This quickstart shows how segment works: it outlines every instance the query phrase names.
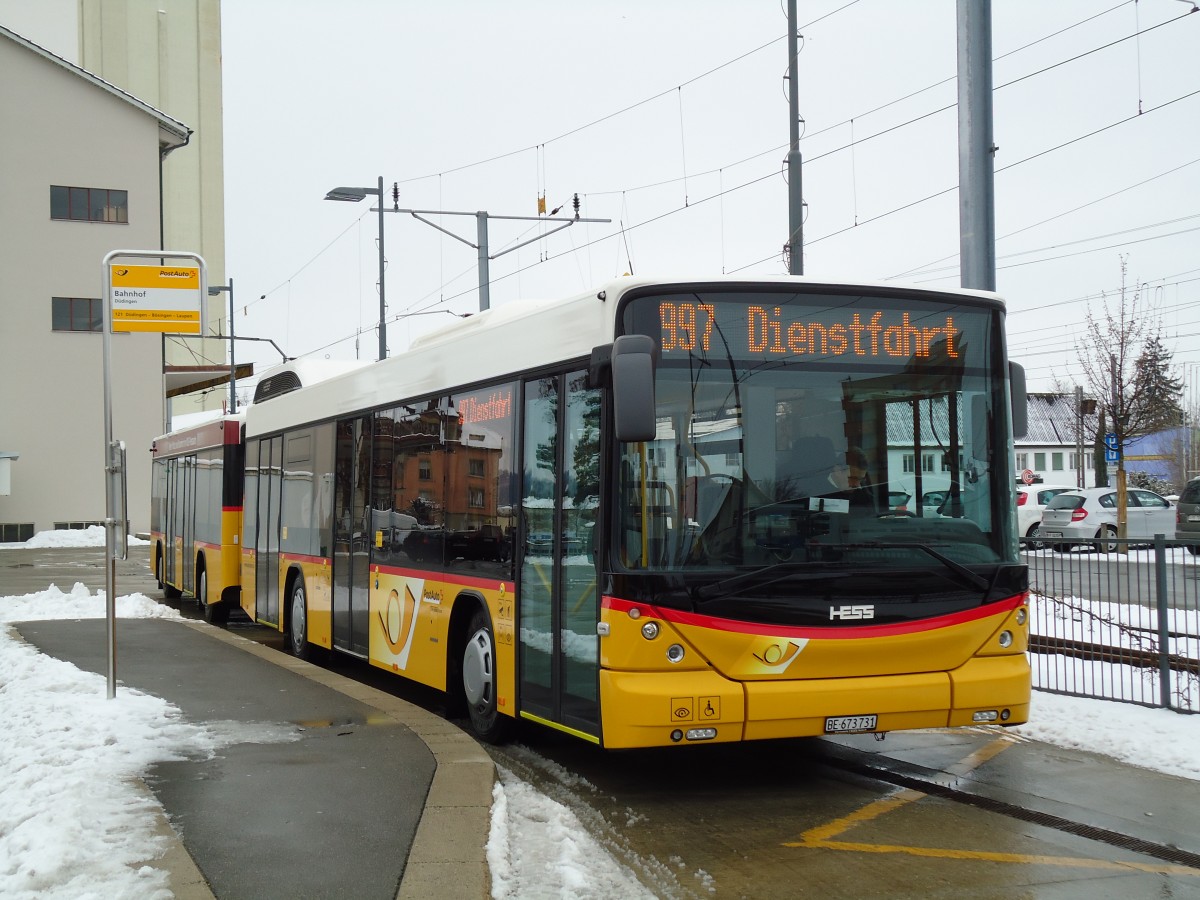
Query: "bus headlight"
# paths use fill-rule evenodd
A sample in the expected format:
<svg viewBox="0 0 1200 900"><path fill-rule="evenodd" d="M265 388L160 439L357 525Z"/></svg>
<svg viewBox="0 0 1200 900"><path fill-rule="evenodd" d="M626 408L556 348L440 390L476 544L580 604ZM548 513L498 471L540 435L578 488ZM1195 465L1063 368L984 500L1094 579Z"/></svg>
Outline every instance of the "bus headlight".
<svg viewBox="0 0 1200 900"><path fill-rule="evenodd" d="M666 651L666 655L670 663L678 663L685 657L685 651L683 646L679 644L671 644Z"/></svg>
<svg viewBox="0 0 1200 900"><path fill-rule="evenodd" d="M1028 618L1028 611L1026 607L1022 607L1017 610L1015 619L1018 625L1025 625Z"/></svg>
<svg viewBox="0 0 1200 900"><path fill-rule="evenodd" d="M1002 648L1009 648L1013 643L1013 636L1011 632L1007 630L1001 632L998 639L999 643Z"/></svg>
<svg viewBox="0 0 1200 900"><path fill-rule="evenodd" d="M641 632L644 638L648 640L653 640L659 635L659 626L657 622L653 621L646 621L641 627Z"/></svg>

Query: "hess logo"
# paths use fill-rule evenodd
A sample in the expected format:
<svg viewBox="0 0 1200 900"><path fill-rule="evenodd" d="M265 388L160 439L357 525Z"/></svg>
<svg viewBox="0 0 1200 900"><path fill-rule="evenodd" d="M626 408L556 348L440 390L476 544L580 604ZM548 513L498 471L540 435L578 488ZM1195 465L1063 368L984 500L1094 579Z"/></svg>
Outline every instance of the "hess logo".
<svg viewBox="0 0 1200 900"><path fill-rule="evenodd" d="M831 607L829 615L830 620L859 620L872 619L876 616L873 605L844 605L839 607Z"/></svg>

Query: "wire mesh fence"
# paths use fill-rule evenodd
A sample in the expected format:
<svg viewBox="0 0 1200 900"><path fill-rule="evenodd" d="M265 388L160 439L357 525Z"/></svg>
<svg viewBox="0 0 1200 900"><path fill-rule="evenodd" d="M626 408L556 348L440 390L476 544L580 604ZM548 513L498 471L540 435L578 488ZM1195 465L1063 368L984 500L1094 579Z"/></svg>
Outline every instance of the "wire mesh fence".
<svg viewBox="0 0 1200 900"><path fill-rule="evenodd" d="M1088 544L1050 546L1023 539L1023 555L1030 568L1030 657L1035 689L1165 708L1188 713L1200 713L1200 559L1184 545L1158 537L1151 543L1107 539L1103 548Z"/></svg>

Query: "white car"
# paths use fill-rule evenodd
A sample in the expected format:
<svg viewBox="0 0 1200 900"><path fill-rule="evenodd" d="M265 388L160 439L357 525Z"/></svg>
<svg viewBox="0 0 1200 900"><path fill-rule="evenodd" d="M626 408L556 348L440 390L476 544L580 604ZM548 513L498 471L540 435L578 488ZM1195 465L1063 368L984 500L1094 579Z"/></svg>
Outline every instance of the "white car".
<svg viewBox="0 0 1200 900"><path fill-rule="evenodd" d="M1031 485L1018 485L1016 498L1018 531L1019 537L1037 538L1044 508L1052 498L1064 492L1078 490L1075 486L1044 484L1035 484Z"/></svg>
<svg viewBox="0 0 1200 900"><path fill-rule="evenodd" d="M1053 497L1043 511L1039 537L1058 551L1065 551L1075 544L1091 543L1100 551L1116 550L1117 524L1117 491L1113 487L1081 490L1073 489ZM1131 540L1148 541L1161 532L1169 541L1175 537L1176 519L1175 511L1164 497L1148 490L1129 487L1127 491L1127 537Z"/></svg>

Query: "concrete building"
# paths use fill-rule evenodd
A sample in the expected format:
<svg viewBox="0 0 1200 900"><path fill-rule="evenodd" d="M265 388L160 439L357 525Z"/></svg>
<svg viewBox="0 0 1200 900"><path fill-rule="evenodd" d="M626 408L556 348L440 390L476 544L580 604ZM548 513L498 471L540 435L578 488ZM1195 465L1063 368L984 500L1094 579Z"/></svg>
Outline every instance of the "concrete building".
<svg viewBox="0 0 1200 900"><path fill-rule="evenodd" d="M11 464L9 495L0 497L0 541L24 539L35 531L102 520L105 515L101 315L103 294L102 259L112 249L162 249L163 175L189 152L190 128L176 119L0 25L0 79L9 87L0 93L0 236L0 453L19 455ZM129 453L129 507L133 530L146 531L149 517L149 441L162 431L162 338L156 334L113 335L113 436L126 442Z"/></svg>
<svg viewBox="0 0 1200 900"><path fill-rule="evenodd" d="M226 285L224 230L223 126L220 0L86 0L79 0L77 15L79 57L74 60L80 66L185 123L194 130L187 153L179 154L163 172L163 248L200 253L206 262L210 285ZM175 415L209 409L221 409L228 382L228 341L168 338L163 343L165 409L163 421L166 426ZM216 296L210 301L206 334L228 335L228 296ZM219 388L206 395L194 392L205 385Z"/></svg>

